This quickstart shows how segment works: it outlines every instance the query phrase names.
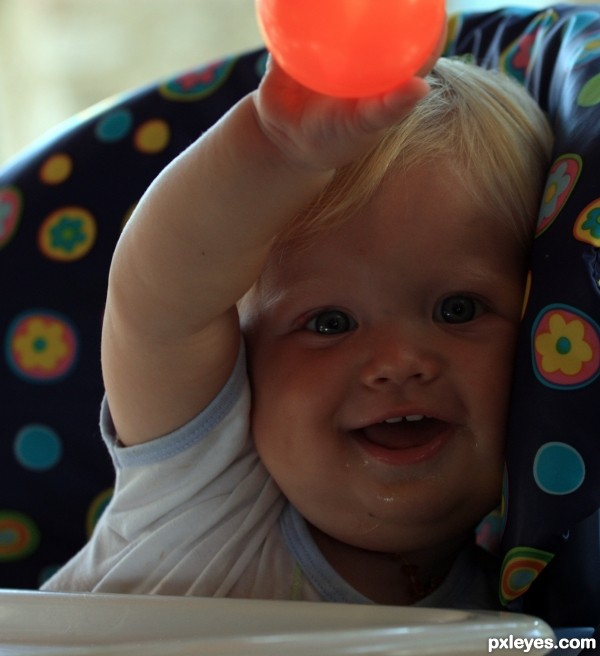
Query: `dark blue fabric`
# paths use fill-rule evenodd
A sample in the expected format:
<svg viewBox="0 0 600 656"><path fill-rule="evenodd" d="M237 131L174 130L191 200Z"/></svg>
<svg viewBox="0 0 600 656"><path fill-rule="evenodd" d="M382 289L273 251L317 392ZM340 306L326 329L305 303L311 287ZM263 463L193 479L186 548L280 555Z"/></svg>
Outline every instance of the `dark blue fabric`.
<svg viewBox="0 0 600 656"><path fill-rule="evenodd" d="M1 286L0 336L3 346L0 358L0 587L35 588L85 543L95 522L111 493L114 473L97 428L102 387L99 357L100 333L108 270L114 246L129 213L155 175L247 92L256 87L264 68L265 56L262 51L214 64L118 99L74 119L0 171L0 256Z"/></svg>
<svg viewBox="0 0 600 656"><path fill-rule="evenodd" d="M548 115L555 133L554 160L549 174L530 263L530 289L519 345L508 440L507 471L501 515L503 570L500 592L502 601L512 607L549 563L558 554L561 560L548 569L561 574L545 592L569 591L574 600L561 604L565 607L587 598L587 620L597 624L600 619L600 567L598 516L594 514L600 505L600 265L598 258L600 237L600 6L562 6L538 12L514 9L463 16L453 21L450 54L471 53L479 64L507 72L525 84ZM567 543L578 543L577 551Z"/></svg>

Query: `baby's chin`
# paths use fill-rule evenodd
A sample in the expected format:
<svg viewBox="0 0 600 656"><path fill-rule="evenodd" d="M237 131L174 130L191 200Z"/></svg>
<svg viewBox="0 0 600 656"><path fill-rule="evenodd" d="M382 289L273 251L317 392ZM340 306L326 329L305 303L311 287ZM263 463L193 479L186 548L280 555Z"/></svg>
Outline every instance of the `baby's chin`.
<svg viewBox="0 0 600 656"><path fill-rule="evenodd" d="M315 542L325 555L338 553L350 555L357 552L365 557L376 556L393 561L401 560L413 563L420 563L434 567L445 567L444 563L451 564L458 553L468 545L474 543L474 531L472 527L451 535L437 535L434 527L412 531L404 528L401 535L395 530L386 531L374 517L370 522L364 524L361 530L357 530L351 536L344 532L329 533L315 527L309 523L309 528Z"/></svg>
<svg viewBox="0 0 600 656"><path fill-rule="evenodd" d="M385 554L398 554L428 551L452 552L466 542L474 540L474 531L480 520L479 509L474 509L471 516L448 515L449 508L420 507L415 510L415 503L407 499L401 504L394 504L383 496L378 501L361 507L358 503L353 506L324 508L306 504L306 500L290 500L310 526L328 539L356 549Z"/></svg>

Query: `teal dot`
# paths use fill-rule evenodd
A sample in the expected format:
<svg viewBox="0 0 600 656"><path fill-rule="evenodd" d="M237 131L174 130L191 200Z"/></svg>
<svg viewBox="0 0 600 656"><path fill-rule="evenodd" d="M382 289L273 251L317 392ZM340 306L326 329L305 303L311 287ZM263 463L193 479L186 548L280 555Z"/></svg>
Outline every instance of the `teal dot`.
<svg viewBox="0 0 600 656"><path fill-rule="evenodd" d="M572 347L571 342L568 338L563 336L558 339L556 345L556 349L559 354L564 355L568 354L571 350Z"/></svg>
<svg viewBox="0 0 600 656"><path fill-rule="evenodd" d="M577 450L568 444L560 442L549 442L539 449L534 459L533 472L535 481L539 488L548 494L557 495L564 495L572 493L580 487L585 479L585 462Z"/></svg>
<svg viewBox="0 0 600 656"><path fill-rule="evenodd" d="M32 344L33 348L36 352L43 352L47 347L47 340L43 338L38 338L34 340L33 345Z"/></svg>
<svg viewBox="0 0 600 656"><path fill-rule="evenodd" d="M133 117L130 111L125 109L121 109L111 112L99 121L95 130L96 135L99 140L105 142L115 142L121 140L129 134L132 128L133 122Z"/></svg>
<svg viewBox="0 0 600 656"><path fill-rule="evenodd" d="M21 429L14 440L14 453L17 460L25 469L36 471L45 471L51 469L59 462L62 455L62 441L55 431L48 427L40 424L31 424Z"/></svg>

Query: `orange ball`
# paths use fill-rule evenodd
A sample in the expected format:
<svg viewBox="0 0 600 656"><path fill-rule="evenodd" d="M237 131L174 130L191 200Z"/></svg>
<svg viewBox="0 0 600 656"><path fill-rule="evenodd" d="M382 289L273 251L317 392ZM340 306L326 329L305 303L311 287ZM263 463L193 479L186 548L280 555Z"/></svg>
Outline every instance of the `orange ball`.
<svg viewBox="0 0 600 656"><path fill-rule="evenodd" d="M256 0L258 23L268 49L283 69L292 77L305 86L326 95L342 97L363 97L376 95L391 90L415 74L433 52L444 27L445 19L444 0Z"/></svg>

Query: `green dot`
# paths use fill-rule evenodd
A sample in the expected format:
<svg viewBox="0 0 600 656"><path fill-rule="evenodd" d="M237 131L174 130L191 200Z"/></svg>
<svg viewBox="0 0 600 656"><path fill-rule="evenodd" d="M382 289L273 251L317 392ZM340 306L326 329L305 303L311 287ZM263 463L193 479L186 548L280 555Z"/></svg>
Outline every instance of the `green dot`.
<svg viewBox="0 0 600 656"><path fill-rule="evenodd" d="M579 106L586 107L594 106L600 103L600 74L597 74L585 83L579 93L577 101Z"/></svg>
<svg viewBox="0 0 600 656"><path fill-rule="evenodd" d="M571 341L566 337L560 337L556 343L556 349L559 354L564 355L568 354L571 350L572 346Z"/></svg>

